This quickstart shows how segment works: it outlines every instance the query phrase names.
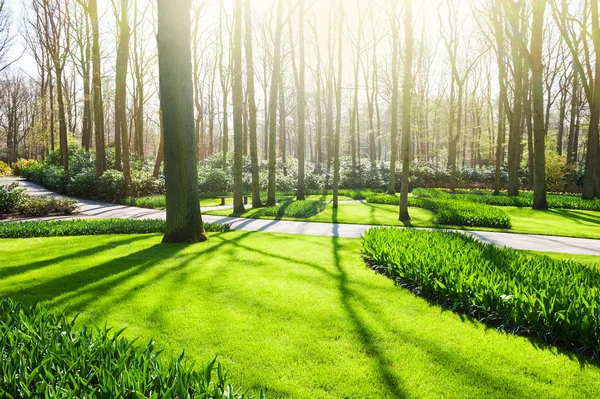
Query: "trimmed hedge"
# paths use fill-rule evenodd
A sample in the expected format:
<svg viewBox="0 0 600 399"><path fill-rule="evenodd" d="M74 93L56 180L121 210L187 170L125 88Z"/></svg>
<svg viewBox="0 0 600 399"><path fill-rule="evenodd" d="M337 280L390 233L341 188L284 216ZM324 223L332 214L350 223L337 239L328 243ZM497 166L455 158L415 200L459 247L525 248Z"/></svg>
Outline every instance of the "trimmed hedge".
<svg viewBox="0 0 600 399"><path fill-rule="evenodd" d="M505 212L498 208L483 204L472 203L455 200L433 199L424 198L418 199L421 207L435 213L434 223L442 225L478 227L502 228L509 229L511 226L511 219Z"/></svg>
<svg viewBox="0 0 600 399"><path fill-rule="evenodd" d="M444 190L419 188L412 191L413 195L423 198L445 198L497 206L531 207L533 204L533 192L520 192L518 196L509 197L506 192L501 192L500 195L494 195L492 191L476 190L471 191L459 190L454 194ZM579 196L564 194L547 194L548 207L555 209L564 209L585 210L600 211L600 199L588 200L584 200Z"/></svg>
<svg viewBox="0 0 600 399"><path fill-rule="evenodd" d="M69 318L63 313L54 313L37 304L28 305L5 298L0 300L0 351L2 357L0 364L0 397L15 398L45 397L136 398L197 398L232 399L250 398L239 389L235 390L228 382L228 374L215 359L198 369L194 369L194 363L184 362L184 352L177 358L168 358L155 349L155 343L152 339L144 346L122 336L124 330L114 331L105 327L101 329L85 327L79 329L75 324L75 319Z"/></svg>
<svg viewBox="0 0 600 399"><path fill-rule="evenodd" d="M296 201L286 201L276 206L264 208L262 211L261 216L283 217L296 218L308 218L321 212L326 208L326 204L321 201L314 201L310 200Z"/></svg>
<svg viewBox="0 0 600 399"><path fill-rule="evenodd" d="M137 234L164 233L165 229L165 221L156 219L139 220L121 219L77 219L75 220L43 221L15 222L10 222L0 223L0 238L22 238L68 236L96 235L115 234ZM230 224L204 223L204 228L206 232L228 232L231 228Z"/></svg>
<svg viewBox="0 0 600 399"><path fill-rule="evenodd" d="M18 210L21 215L30 217L45 216L51 213L57 213L63 215L69 215L78 210L79 208L76 200L68 198L63 198L48 196L30 196L26 195L18 206Z"/></svg>
<svg viewBox="0 0 600 399"><path fill-rule="evenodd" d="M409 206L420 207L432 211L435 215L433 222L440 225L478 227L503 228L511 228L511 222L510 217L502 210L491 206L463 201L448 199L443 195L436 196L438 192L445 194L444 192L437 190L431 196L423 198L409 197L408 202ZM376 204L399 205L399 197L394 195L384 194L375 194L367 197L367 202Z"/></svg>
<svg viewBox="0 0 600 399"><path fill-rule="evenodd" d="M547 343L586 353L598 358L600 347L600 271L572 261L554 260L546 256L529 254L480 242L469 235L437 231L385 228L375 228L366 232L362 240L362 250L366 261L374 269L394 279L402 285L453 310L458 310L492 325L515 332L533 336Z"/></svg>

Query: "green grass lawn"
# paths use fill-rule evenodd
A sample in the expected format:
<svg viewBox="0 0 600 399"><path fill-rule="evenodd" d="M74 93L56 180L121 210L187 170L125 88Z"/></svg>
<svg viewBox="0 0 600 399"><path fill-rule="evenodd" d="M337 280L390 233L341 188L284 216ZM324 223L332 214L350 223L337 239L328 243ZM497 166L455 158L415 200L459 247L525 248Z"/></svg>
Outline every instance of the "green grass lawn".
<svg viewBox="0 0 600 399"><path fill-rule="evenodd" d="M216 353L232 375L232 383L254 389L266 387L267 398L512 398L516 397L569 398L598 397L600 393L600 370L597 366L547 347L539 346L525 338L486 328L480 324L431 304L367 268L360 257L360 240L243 232L210 234L210 242L193 245L160 245L161 235L103 236L0 240L0 294L28 300L43 299L49 307L82 313L78 322L125 327L127 336L141 336L143 342L154 336L158 346L178 355L183 347L187 356L200 362L210 360Z"/></svg>
<svg viewBox="0 0 600 399"><path fill-rule="evenodd" d="M553 209L546 211L535 211L529 208L503 206L499 207L511 217L512 229L477 228L469 227L469 230L500 231L535 234L565 236L600 239L600 212L590 211ZM398 220L398 207L391 205L360 203L346 203L340 205L336 213L330 204L323 212L302 221L327 222L335 221L341 223L379 225L403 225ZM409 210L412 220L411 224L416 227L437 227L433 223L434 214L428 210L411 207ZM250 209L241 216L246 217L262 218L260 209ZM227 216L231 215L230 209L205 212L212 215ZM461 228L461 226L448 226L456 228Z"/></svg>

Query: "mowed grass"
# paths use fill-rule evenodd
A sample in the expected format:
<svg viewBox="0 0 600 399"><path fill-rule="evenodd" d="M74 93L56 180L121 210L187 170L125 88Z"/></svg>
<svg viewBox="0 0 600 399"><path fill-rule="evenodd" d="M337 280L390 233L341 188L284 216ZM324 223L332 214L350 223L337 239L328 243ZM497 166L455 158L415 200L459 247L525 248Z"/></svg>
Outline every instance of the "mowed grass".
<svg viewBox="0 0 600 399"><path fill-rule="evenodd" d="M216 355L232 374L232 383L252 389L265 388L268 398L512 398L516 397L567 398L598 397L600 393L600 367L547 347L539 347L525 338L486 328L480 324L431 304L367 268L360 257L360 240L243 232L221 234L210 234L210 242L193 245L161 245L161 235L111 236L0 240L0 294L33 301L37 297L53 308L82 313L78 322L127 328L126 336L141 336L143 342L153 337L167 353L178 355L184 348L188 357L203 362Z"/></svg>
<svg viewBox="0 0 600 399"><path fill-rule="evenodd" d="M511 229L480 228L468 227L469 230L496 231L519 233L575 237L600 239L600 212L579 210L569 210L553 209L546 211L535 211L529 208L503 206L498 208L510 215L512 225ZM384 225L394 226L403 225L398 219L398 206L354 202L352 203L341 203L336 212L329 203L324 211L310 218L301 220L319 222L333 222L353 224ZM434 213L421 208L410 207L409 212L412 218L411 225L415 227L440 227L433 223ZM247 212L239 216L253 218L269 218L261 216L260 210L250 208ZM231 209L225 209L214 211L208 211L207 214L223 216L231 216ZM460 229L464 227L461 226L443 226Z"/></svg>

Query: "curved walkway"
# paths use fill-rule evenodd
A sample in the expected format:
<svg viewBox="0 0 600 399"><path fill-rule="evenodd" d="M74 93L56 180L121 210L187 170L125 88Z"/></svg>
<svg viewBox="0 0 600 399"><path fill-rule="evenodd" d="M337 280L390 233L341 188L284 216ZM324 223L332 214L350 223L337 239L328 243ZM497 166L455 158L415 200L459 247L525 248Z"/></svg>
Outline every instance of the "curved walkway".
<svg viewBox="0 0 600 399"><path fill-rule="evenodd" d="M296 234L336 237L358 238L367 230L375 226L367 225L309 222L252 219L203 215L203 221L231 224L233 230ZM490 243L503 247L509 247L514 249L600 256L600 240L565 237L478 231L464 231L483 242ZM48 220L86 218L164 219L166 215L165 211L111 204L88 200L78 199L81 211L78 215L42 218L35 220ZM33 183L16 178L0 178L0 184L9 184L16 181L32 195L60 195L49 191ZM204 207L203 211L224 208L220 207Z"/></svg>

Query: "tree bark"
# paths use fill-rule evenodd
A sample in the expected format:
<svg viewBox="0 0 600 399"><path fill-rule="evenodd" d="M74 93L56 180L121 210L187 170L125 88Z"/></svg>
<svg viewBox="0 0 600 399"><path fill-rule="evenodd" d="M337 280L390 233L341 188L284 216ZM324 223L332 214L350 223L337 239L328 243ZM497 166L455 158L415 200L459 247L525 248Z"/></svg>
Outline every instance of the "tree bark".
<svg viewBox="0 0 600 399"><path fill-rule="evenodd" d="M243 103L242 40L242 0L235 0L234 7L234 32L233 55L233 82L232 93L233 109L234 131L234 161L233 168L234 190L234 196L233 200L234 206L234 213L241 214L245 212L243 201L243 182L242 178L243 160L243 115L244 111L243 107Z"/></svg>
<svg viewBox="0 0 600 399"><path fill-rule="evenodd" d="M402 177L399 216L399 220L403 222L410 222L410 217L408 209L409 173L410 163L410 145L411 123L412 82L413 45L412 12L412 0L405 0L405 53L404 66L403 89L403 106L402 149Z"/></svg>
<svg viewBox="0 0 600 399"><path fill-rule="evenodd" d="M390 167L388 187L387 193L391 195L395 195L396 172L397 146L398 122L398 67L399 59L398 50L399 42L397 14L397 2L394 1L391 19L392 39L392 68L391 66L392 80L391 117L390 146L391 150L390 159Z"/></svg>
<svg viewBox="0 0 600 399"><path fill-rule="evenodd" d="M196 148L194 126L194 108L192 75L190 14L191 0L158 0L158 31L157 40L158 46L160 98L164 121L165 178L167 206L166 230L163 243L175 242L188 243L198 242L207 240L203 227L200 209L196 167Z"/></svg>
<svg viewBox="0 0 600 399"><path fill-rule="evenodd" d="M249 133L252 181L252 208L258 208L263 206L260 196L259 165L258 160L257 125L257 108L255 98L255 83L253 53L252 26L251 17L251 0L247 0L244 6L245 40L246 68L247 70L247 84L249 116Z"/></svg>
<svg viewBox="0 0 600 399"><path fill-rule="evenodd" d="M339 7L338 44L338 60L336 100L336 111L337 109L335 136L334 141L334 166L333 189L333 209L338 209L339 204L338 195L340 172L340 141L341 119L342 103L341 99L343 67L343 43L342 39L343 35L343 25L344 15L343 0L339 0Z"/></svg>

